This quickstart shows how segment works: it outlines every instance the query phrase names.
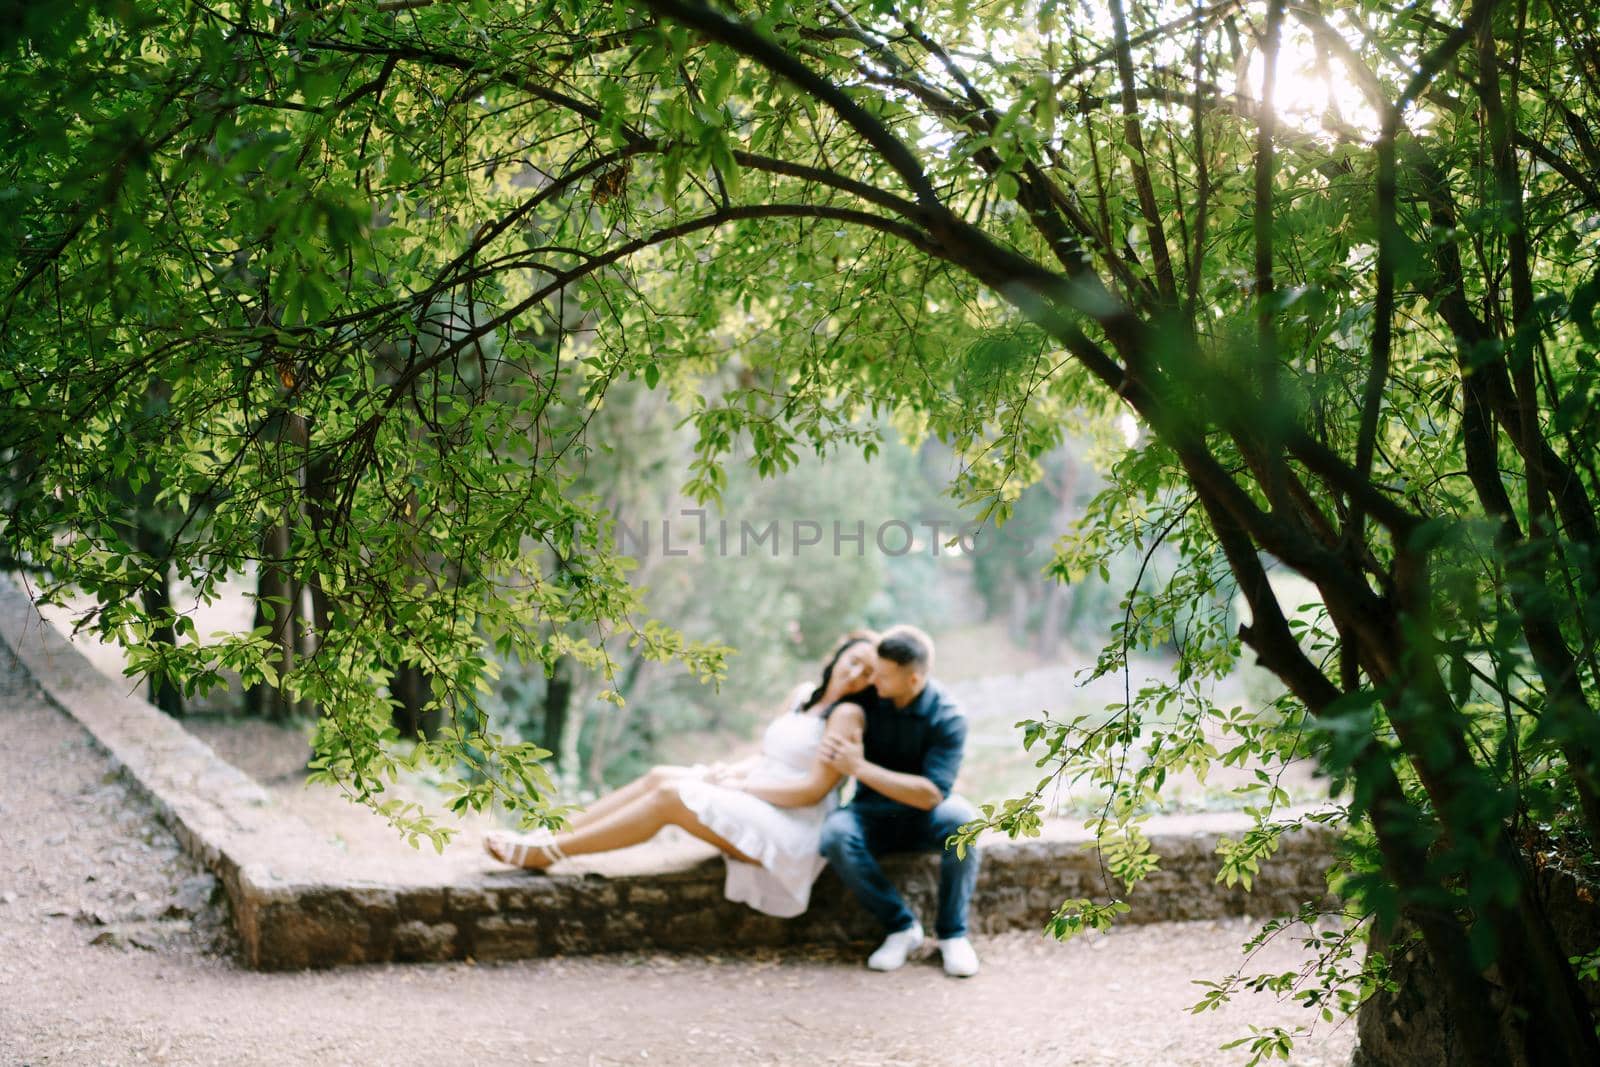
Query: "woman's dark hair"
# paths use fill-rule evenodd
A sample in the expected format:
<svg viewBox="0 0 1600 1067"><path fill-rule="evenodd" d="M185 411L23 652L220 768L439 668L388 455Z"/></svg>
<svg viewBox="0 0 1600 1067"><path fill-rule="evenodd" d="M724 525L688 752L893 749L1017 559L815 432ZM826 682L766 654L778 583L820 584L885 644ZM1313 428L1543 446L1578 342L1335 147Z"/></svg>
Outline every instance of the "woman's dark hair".
<svg viewBox="0 0 1600 1067"><path fill-rule="evenodd" d="M865 644L875 647L879 636L871 631L853 631L845 637L830 656L823 669L820 683L810 694L805 701L797 707L796 711L804 711L814 706L822 699L828 688L835 668L843 654L856 644Z"/></svg>

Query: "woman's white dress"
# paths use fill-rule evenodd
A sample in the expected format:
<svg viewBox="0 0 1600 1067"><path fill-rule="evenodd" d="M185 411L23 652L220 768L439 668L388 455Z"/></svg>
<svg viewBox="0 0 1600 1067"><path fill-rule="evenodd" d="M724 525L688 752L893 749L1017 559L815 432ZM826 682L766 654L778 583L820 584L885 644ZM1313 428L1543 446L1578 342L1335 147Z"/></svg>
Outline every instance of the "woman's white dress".
<svg viewBox="0 0 1600 1067"><path fill-rule="evenodd" d="M819 851L822 821L838 804L838 790L830 790L820 802L806 807L779 807L743 791L692 778L679 782L680 797L701 822L745 855L759 860L759 865L727 858L725 897L776 917L795 917L807 909L812 885L826 863ZM764 733L759 760L746 777L747 784L790 784L809 776L827 723L820 714L790 712L774 720Z"/></svg>

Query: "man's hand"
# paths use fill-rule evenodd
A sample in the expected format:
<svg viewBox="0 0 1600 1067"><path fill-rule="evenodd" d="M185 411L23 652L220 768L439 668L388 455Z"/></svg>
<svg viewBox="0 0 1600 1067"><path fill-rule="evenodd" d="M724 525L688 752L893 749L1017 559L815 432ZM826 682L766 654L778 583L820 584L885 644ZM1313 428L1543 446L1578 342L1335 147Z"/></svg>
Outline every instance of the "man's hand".
<svg viewBox="0 0 1600 1067"><path fill-rule="evenodd" d="M857 776L860 766L864 762L863 745L860 741L854 741L834 736L824 736L819 751L821 757L826 764L843 775L850 777Z"/></svg>

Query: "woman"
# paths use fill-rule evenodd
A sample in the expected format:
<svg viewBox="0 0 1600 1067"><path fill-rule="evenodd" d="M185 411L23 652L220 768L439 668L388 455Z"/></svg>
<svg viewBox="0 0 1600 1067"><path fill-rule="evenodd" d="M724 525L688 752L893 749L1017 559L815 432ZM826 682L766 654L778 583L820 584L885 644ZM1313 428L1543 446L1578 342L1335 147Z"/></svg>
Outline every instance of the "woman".
<svg viewBox="0 0 1600 1067"><path fill-rule="evenodd" d="M641 843L671 823L714 845L727 856L726 897L768 914L789 918L805 911L812 885L825 863L819 852L821 823L836 805L840 774L819 758L820 743L827 734L859 742L866 722L862 707L847 698L861 698L870 685L876 660L876 634L858 631L846 637L830 657L814 690L798 689L788 711L767 727L759 755L735 764L709 768L657 767L641 778L595 802L565 833L522 836L495 833L485 837L485 849L502 862L539 870L569 856L613 850Z"/></svg>

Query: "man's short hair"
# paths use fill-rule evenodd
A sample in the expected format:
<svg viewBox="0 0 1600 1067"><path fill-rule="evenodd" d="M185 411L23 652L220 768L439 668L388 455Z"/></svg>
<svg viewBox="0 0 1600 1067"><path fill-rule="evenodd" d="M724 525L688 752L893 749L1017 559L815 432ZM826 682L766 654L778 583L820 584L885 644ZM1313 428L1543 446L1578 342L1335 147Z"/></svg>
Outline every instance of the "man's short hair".
<svg viewBox="0 0 1600 1067"><path fill-rule="evenodd" d="M900 624L891 627L884 632L877 645L877 653L887 660L923 673L931 673L934 656L934 645L932 639L923 631L913 626Z"/></svg>

